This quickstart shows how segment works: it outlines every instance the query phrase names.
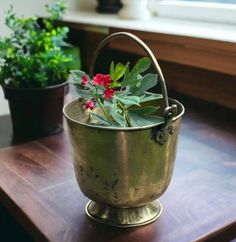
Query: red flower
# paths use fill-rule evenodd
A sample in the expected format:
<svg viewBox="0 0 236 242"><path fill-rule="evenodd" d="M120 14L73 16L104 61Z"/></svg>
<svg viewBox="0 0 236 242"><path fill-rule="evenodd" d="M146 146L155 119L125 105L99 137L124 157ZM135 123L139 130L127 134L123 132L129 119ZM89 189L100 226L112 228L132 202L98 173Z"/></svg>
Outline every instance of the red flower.
<svg viewBox="0 0 236 242"><path fill-rule="evenodd" d="M88 80L86 75L84 75L83 77L82 75L82 80L81 85L83 86L88 83Z"/></svg>
<svg viewBox="0 0 236 242"><path fill-rule="evenodd" d="M110 88L108 90L107 88L104 92L105 99L112 99L114 93L114 89Z"/></svg>
<svg viewBox="0 0 236 242"><path fill-rule="evenodd" d="M90 110L94 109L95 105L94 101L92 100L90 100L86 102L85 105L85 109L90 109Z"/></svg>
<svg viewBox="0 0 236 242"><path fill-rule="evenodd" d="M113 81L110 79L110 75L97 74L97 75L93 77L93 84L95 85L99 85L104 86L108 88L110 85L110 83Z"/></svg>

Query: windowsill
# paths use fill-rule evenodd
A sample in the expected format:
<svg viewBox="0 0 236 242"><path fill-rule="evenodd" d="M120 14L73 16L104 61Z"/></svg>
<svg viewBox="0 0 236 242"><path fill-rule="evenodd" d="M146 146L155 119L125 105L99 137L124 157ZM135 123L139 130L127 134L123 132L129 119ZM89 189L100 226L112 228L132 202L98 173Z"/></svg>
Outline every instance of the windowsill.
<svg viewBox="0 0 236 242"><path fill-rule="evenodd" d="M236 72L235 66L236 58L236 26L213 23L198 22L154 17L147 21L127 20L120 19L118 15L113 15L99 14L95 12L83 12L70 11L64 17L63 22L72 29L85 31L86 35L82 33L80 41L81 47L84 51L86 66L88 67L90 63L90 59L98 43L106 36L115 32L128 31L136 35L144 41L152 51L158 61L165 62L165 76L169 83L170 89L180 93L184 94L219 104L223 106L235 109L235 90ZM112 41L109 45L109 49L116 50L125 53L129 53L143 56L143 50L137 46L132 44L129 39L122 38L117 41Z"/></svg>
<svg viewBox="0 0 236 242"><path fill-rule="evenodd" d="M98 27L105 27L118 28L132 30L142 31L146 32L159 33L182 36L189 37L206 39L234 43L236 43L236 29L235 25L213 23L199 22L187 20L172 19L168 18L153 17L149 20L142 21L134 20L124 20L120 19L118 15L104 14L99 14L94 11L87 12L83 11L68 11L63 20L66 22L70 22L80 24L85 24ZM106 29L101 29L97 31L102 31L106 32Z"/></svg>

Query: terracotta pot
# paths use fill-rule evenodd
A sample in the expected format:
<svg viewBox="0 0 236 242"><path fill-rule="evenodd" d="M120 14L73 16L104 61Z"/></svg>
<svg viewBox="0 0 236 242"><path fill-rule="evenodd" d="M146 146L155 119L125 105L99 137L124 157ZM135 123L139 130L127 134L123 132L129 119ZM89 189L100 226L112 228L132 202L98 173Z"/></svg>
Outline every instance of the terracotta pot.
<svg viewBox="0 0 236 242"><path fill-rule="evenodd" d="M63 121L62 110L64 102L64 96L68 93L69 89L68 83L66 82L61 84L45 87L47 88L14 88L2 85L5 97L8 101L13 126L13 130L14 136L27 137L41 137L58 133L63 130Z"/></svg>
<svg viewBox="0 0 236 242"><path fill-rule="evenodd" d="M97 11L101 13L117 13L120 9L122 5L121 6L121 1L119 0L98 0L98 2Z"/></svg>

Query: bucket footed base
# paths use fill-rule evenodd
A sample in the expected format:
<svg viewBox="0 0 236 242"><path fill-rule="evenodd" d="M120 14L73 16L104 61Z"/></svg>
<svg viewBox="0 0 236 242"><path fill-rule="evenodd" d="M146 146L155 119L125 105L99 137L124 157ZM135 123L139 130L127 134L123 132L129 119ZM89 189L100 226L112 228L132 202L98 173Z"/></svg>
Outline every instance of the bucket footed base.
<svg viewBox="0 0 236 242"><path fill-rule="evenodd" d="M122 228L135 227L145 225L150 223L158 219L162 212L162 207L161 203L157 200L155 200L141 207L129 208L121 208L113 207L102 204L97 203L93 201L89 201L86 207L86 212L89 217L98 222L106 224L117 227L124 227Z"/></svg>

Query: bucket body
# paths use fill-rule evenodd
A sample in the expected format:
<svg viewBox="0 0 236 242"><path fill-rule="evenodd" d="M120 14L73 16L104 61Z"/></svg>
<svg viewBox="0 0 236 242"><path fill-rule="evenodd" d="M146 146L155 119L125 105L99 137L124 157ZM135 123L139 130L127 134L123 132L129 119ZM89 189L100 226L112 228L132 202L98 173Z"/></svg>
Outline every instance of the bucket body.
<svg viewBox="0 0 236 242"><path fill-rule="evenodd" d="M177 104L177 113L173 119L171 124L172 130L167 136L166 140L162 145L153 139L153 133L162 128L160 126L152 125L144 127L121 128L115 127L107 127L91 125L83 123L83 114L81 108L81 100L78 99L71 102L64 107L64 114L67 120L68 127L68 131L73 150L74 168L78 184L82 192L89 198L97 203L119 208L130 208L143 206L161 196L167 188L170 182L172 176L176 154L177 140L181 122L181 117L184 112L184 108L182 104L175 100L170 99L170 104Z"/></svg>
<svg viewBox="0 0 236 242"><path fill-rule="evenodd" d="M60 84L43 88L12 88L4 85L2 86L4 93L5 97L8 101L10 110L13 127L13 132L15 136L24 137L40 137L55 134L61 132L63 128L63 117L62 112L64 101L64 97L68 92L68 83L67 82Z"/></svg>

